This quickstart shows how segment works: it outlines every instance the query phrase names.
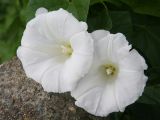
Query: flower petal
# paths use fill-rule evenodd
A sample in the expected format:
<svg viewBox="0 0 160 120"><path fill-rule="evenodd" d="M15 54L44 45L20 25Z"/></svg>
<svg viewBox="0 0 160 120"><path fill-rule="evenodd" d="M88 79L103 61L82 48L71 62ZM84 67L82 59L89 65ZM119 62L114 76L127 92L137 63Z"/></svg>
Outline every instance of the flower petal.
<svg viewBox="0 0 160 120"><path fill-rule="evenodd" d="M113 52L111 48L112 48L113 44L112 46L113 42L109 39L108 40L108 36L107 36L102 39L96 42L98 43L95 44L96 50L97 51L95 51L98 58L99 58L100 62L102 62L102 64L108 61L109 61L113 60L111 59L116 60L115 56L116 55L111 53Z"/></svg>
<svg viewBox="0 0 160 120"><path fill-rule="evenodd" d="M144 74L144 69L148 68L143 57L139 55L137 51L133 50L130 52L131 47L126 40L125 36L123 34L117 33L118 34L113 34L103 35L101 36L106 36L102 38L100 37L96 37L100 40L95 40L96 36L95 38L94 36L95 44L95 51L94 60L90 71L87 76L86 76L80 81L79 82L77 86L71 93L71 94L76 100L76 105L83 108L84 109L90 113L99 116L107 116L110 112L124 111L124 110L126 106L135 102L142 93L147 80L147 78ZM108 64L109 61L115 63L112 65L116 64L117 70L117 75L110 79L110 77L106 77L105 72L101 71L101 69L99 69L101 65Z"/></svg>
<svg viewBox="0 0 160 120"><path fill-rule="evenodd" d="M21 45L25 47L30 47L30 48L39 50L39 49L43 50L43 48L49 48L47 47L51 48L51 44L52 46L57 45L57 41L54 36L52 36L46 25L46 19L45 21L46 17L45 18L46 14L41 14L43 15L40 15L28 22L21 41Z"/></svg>
<svg viewBox="0 0 160 120"><path fill-rule="evenodd" d="M93 39L98 40L100 40L105 37L109 34L110 34L110 32L105 30L96 30L91 33L91 34L93 38Z"/></svg>
<svg viewBox="0 0 160 120"><path fill-rule="evenodd" d="M36 17L30 21L29 22L27 25L22 38L22 42L21 42L23 46L28 47L35 48L35 50L38 46L42 48L43 45L48 46L50 47L51 43L53 45L61 44L61 42L67 41L71 40L70 39L73 35L82 31L86 31L87 29L87 24L84 22L79 22L73 15L62 9L60 9L56 11L49 12L46 14L41 14Z"/></svg>
<svg viewBox="0 0 160 120"><path fill-rule="evenodd" d="M19 47L17 51L17 55L21 61L24 69L28 77L32 78L38 82L42 83L42 85L46 91L51 92L65 92L70 90L75 87L78 80L88 72L92 62L93 54L93 41L89 34L86 32L88 25L84 22L80 22L70 13L62 9L55 11L47 12L47 10L43 8L39 8L36 12L36 17L27 23L27 25L23 35L21 43L21 47ZM73 54L69 57L63 53L62 46L69 42L73 48ZM62 67L56 67L60 65ZM84 70L83 68L87 68Z"/></svg>
<svg viewBox="0 0 160 120"><path fill-rule="evenodd" d="M41 81L43 87L45 91L50 92L59 92L57 93L61 92L60 89L60 85L59 80L60 82L60 76L62 68L62 65L58 65L56 66L51 66L46 70L41 79L42 83Z"/></svg>
<svg viewBox="0 0 160 120"><path fill-rule="evenodd" d="M92 72L83 79L80 82L76 88L76 89L71 92L71 94L76 100L76 105L84 109L88 112L97 116L106 116L110 113L115 111L119 111L119 109L115 100L114 91L114 86L113 82L108 81L105 79L104 78L106 77L101 76L100 72L94 73L92 69L91 71Z"/></svg>
<svg viewBox="0 0 160 120"><path fill-rule="evenodd" d="M57 56L55 57L51 56L48 54L37 51L27 48L23 47L19 47L17 51L17 55L19 59L20 59L23 64L22 64L27 76L30 78L31 78L37 81L37 82L41 82L41 77L46 70L52 65L52 66L55 65L55 66L62 63L63 59L61 56Z"/></svg>
<svg viewBox="0 0 160 120"><path fill-rule="evenodd" d="M75 54L73 53L71 57L66 61L63 67L63 69L61 75L61 82L60 80L61 85L61 89L62 93L64 91L69 91L71 90L76 86L79 79L80 78L84 77L88 72L91 66L93 57L92 55L87 55Z"/></svg>
<svg viewBox="0 0 160 120"><path fill-rule="evenodd" d="M85 31L75 34L72 38L71 36L70 42L74 53L85 55L93 55L93 48L94 50L93 45L93 41L90 35L90 34Z"/></svg>
<svg viewBox="0 0 160 120"><path fill-rule="evenodd" d="M80 22L70 13L69 13L66 11L62 9L60 9L57 11L49 12L46 17L46 19L47 25L49 30L53 32L52 33L56 39L61 40L66 40L66 41L68 40L75 34L82 31L86 31L87 29L87 24L84 22Z"/></svg>
<svg viewBox="0 0 160 120"><path fill-rule="evenodd" d="M123 58L127 55L129 54L129 49L130 51L131 47L132 46L128 45L128 42L123 34L119 33L115 34L109 34L106 30L106 33L101 31L97 31L97 32L95 30L95 33L93 31L93 35L97 37L92 37L96 39L93 40L95 40L100 37L100 38L95 45L97 48L96 53L97 51L97 54L101 61L105 61L106 63L106 61L111 62L109 61L116 62ZM102 39L102 36L106 36L104 37ZM95 34L98 33L100 34ZM98 35L101 34L103 35Z"/></svg>
<svg viewBox="0 0 160 120"><path fill-rule="evenodd" d="M38 8L36 11L35 16L37 16L41 14L48 13L48 10L46 8L40 7L42 8Z"/></svg>
<svg viewBox="0 0 160 120"><path fill-rule="evenodd" d="M130 51L129 55L125 57L125 58L120 60L119 65L120 68L125 70L136 71L142 71L147 69L147 64L145 62L144 58L134 49Z"/></svg>
<svg viewBox="0 0 160 120"><path fill-rule="evenodd" d="M125 36L121 33L116 33L118 34L111 34L113 42L113 48L114 46L113 51L114 52L113 55L115 53L116 54L116 58L119 60L120 60L127 56L128 55L131 48L131 45L129 45L128 41L127 41Z"/></svg>
<svg viewBox="0 0 160 120"><path fill-rule="evenodd" d="M123 71L120 70L119 73L118 77L115 84L115 93L117 102L120 110L123 111L124 111L125 107L133 103L141 96L145 86L146 85L147 77L145 76L143 71L139 72Z"/></svg>

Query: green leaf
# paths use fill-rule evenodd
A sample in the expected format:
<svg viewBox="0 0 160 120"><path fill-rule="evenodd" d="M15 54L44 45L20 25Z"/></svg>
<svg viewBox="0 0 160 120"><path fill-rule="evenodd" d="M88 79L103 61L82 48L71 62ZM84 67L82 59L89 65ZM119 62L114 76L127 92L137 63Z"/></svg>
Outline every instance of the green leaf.
<svg viewBox="0 0 160 120"><path fill-rule="evenodd" d="M153 68L149 68L146 72L146 73L149 78L147 82L147 86L151 86L155 85L160 84L160 67L151 67Z"/></svg>
<svg viewBox="0 0 160 120"><path fill-rule="evenodd" d="M120 119L121 120L160 120L160 114L159 116L160 106L158 105L152 105L140 103L135 103L127 107L125 111Z"/></svg>
<svg viewBox="0 0 160 120"><path fill-rule="evenodd" d="M159 63L160 57L159 53L160 49L160 33L159 35L160 27L160 22L159 24L160 19L156 17L154 17L143 15L135 14L131 12L127 11L111 11L110 14L112 20L112 24L113 26L111 30L112 34L113 33L121 32L126 35L127 39L133 46L133 48L136 48L141 55L145 57L146 60L149 67L146 73L148 77L148 81L143 95L138 102L141 102L147 104L158 104L160 105L160 79L160 61Z"/></svg>
<svg viewBox="0 0 160 120"><path fill-rule="evenodd" d="M122 2L126 4L131 7L131 9L138 13L143 14L145 14L155 16L160 17L160 0L119 0Z"/></svg>
<svg viewBox="0 0 160 120"><path fill-rule="evenodd" d="M160 67L160 61L159 63L160 57L158 50L159 52L160 50L160 33L159 35L160 27L160 22L159 24L160 18L153 17L144 15L135 14L128 11L112 11L114 12L110 12L110 15L112 20L112 24L113 26L111 30L112 33L122 32L123 33L127 36L127 40L133 45L133 48L136 48L145 58L147 62L147 64L151 67L149 68L156 67Z"/></svg>
<svg viewBox="0 0 160 120"><path fill-rule="evenodd" d="M130 38L133 32L132 21L131 15L129 11L111 11L110 14L110 16L112 20L112 26L111 33L116 33L120 32L124 34L126 36L128 37L126 38Z"/></svg>
<svg viewBox="0 0 160 120"><path fill-rule="evenodd" d="M146 87L142 96L143 97L139 97L141 98L137 101L140 103L151 104L160 105L160 91L159 93L160 89L160 83L159 85L151 86Z"/></svg>
<svg viewBox="0 0 160 120"><path fill-rule="evenodd" d="M10 41L1 41L0 39L0 63L1 63L10 59L15 55L16 51L17 48L20 42L21 41L16 40L18 41L12 41L14 40Z"/></svg>
<svg viewBox="0 0 160 120"><path fill-rule="evenodd" d="M65 0L30 0L28 6L24 12L25 13L23 13L26 20L27 21L34 17L36 10L41 7L44 7L49 10L56 10L60 8L62 8L66 9L68 6L68 2Z"/></svg>
<svg viewBox="0 0 160 120"><path fill-rule="evenodd" d="M142 15L133 14L132 16L133 20L132 18L134 32L132 38L130 39L132 44L134 45L134 47L138 48L141 53L143 54L146 59L149 66L153 68L154 67L160 67L160 61L159 63L160 57L158 50L159 52L160 50L160 33L159 35L160 27L160 22L159 24L160 18L153 17Z"/></svg>
<svg viewBox="0 0 160 120"><path fill-rule="evenodd" d="M90 5L92 5L103 2L111 3L117 6L121 6L123 4L118 0L91 0Z"/></svg>
<svg viewBox="0 0 160 120"><path fill-rule="evenodd" d="M78 19L84 21L86 21L88 13L89 8L90 0L30 0L28 6L24 12L23 14L24 18L26 15L26 19L27 21L34 17L36 10L41 7L44 7L50 11L60 9L58 8L62 8L69 11L70 12Z"/></svg>
<svg viewBox="0 0 160 120"><path fill-rule="evenodd" d="M1 18L0 19L0 29L1 27L0 34L0 63L10 59L11 57L15 55L16 51L17 48L20 43L21 36L25 26L24 25L20 18L20 11L24 8L22 7L19 0L11 1L3 0L5 1L0 2L0 7L2 7L3 9L0 8L0 15L1 13L3 14ZM24 1L26 0L22 0Z"/></svg>
<svg viewBox="0 0 160 120"><path fill-rule="evenodd" d="M22 8L27 6L27 5L29 1L30 0L18 0L20 5L21 8L22 6Z"/></svg>
<svg viewBox="0 0 160 120"><path fill-rule="evenodd" d="M90 6L91 5L93 5L102 1L107 2L105 3L110 3L118 7L122 10L123 8L127 8L129 10L127 7L129 6L131 10L132 8L132 10L137 13L149 15L153 16L160 17L160 0L91 0Z"/></svg>
<svg viewBox="0 0 160 120"><path fill-rule="evenodd" d="M92 6L90 6L88 17L87 22L89 27L89 31L93 31L97 29L103 29L110 30L112 27L112 22L110 17L109 14L107 7L105 4L99 3L100 4L96 4Z"/></svg>
<svg viewBox="0 0 160 120"><path fill-rule="evenodd" d="M69 2L69 5L67 10L72 13L77 17L77 19L84 21L86 21L88 13L89 8L90 0L71 0L73 1Z"/></svg>

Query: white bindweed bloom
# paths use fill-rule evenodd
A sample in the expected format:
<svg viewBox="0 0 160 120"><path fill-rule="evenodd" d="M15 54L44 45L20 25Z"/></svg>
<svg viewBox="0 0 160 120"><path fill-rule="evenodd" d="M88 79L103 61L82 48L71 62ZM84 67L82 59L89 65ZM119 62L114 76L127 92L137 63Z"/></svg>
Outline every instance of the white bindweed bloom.
<svg viewBox="0 0 160 120"><path fill-rule="evenodd" d="M92 33L92 36L95 42L95 54L94 59L91 70L78 84L76 88L70 93L76 100L76 105L97 116L106 116L112 112L123 111L127 105L131 104L137 100L141 96L145 86L147 78L144 74L144 72L147 68L145 61L141 55L134 49L130 50L132 45L129 45L124 35L120 33L115 34L111 34L107 31L101 30L97 30Z"/></svg>
<svg viewBox="0 0 160 120"><path fill-rule="evenodd" d="M21 46L18 48L17 53L18 58L21 60L22 64L27 76L42 84L45 91L52 92L64 92L69 91L73 89L77 83L77 81L87 73L91 65L93 56L93 41L91 35L87 31L87 24L84 22L80 22L70 13L65 10L61 9L54 11L49 12L44 8L39 8L36 12L36 17L29 21L24 32L21 43Z"/></svg>

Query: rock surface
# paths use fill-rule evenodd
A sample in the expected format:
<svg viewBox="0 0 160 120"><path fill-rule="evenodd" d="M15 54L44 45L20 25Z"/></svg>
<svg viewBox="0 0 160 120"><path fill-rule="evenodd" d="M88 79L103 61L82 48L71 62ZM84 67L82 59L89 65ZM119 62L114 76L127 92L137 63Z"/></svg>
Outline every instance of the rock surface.
<svg viewBox="0 0 160 120"><path fill-rule="evenodd" d="M40 84L36 83L35 81L28 78L26 76L23 70L21 63L17 57L14 57L12 60L4 64L0 65L0 120L109 120L109 118L105 118L97 117L94 116L89 114L82 109L75 106L74 104L74 100L70 95L70 93L57 94L53 93L48 93L44 91Z"/></svg>

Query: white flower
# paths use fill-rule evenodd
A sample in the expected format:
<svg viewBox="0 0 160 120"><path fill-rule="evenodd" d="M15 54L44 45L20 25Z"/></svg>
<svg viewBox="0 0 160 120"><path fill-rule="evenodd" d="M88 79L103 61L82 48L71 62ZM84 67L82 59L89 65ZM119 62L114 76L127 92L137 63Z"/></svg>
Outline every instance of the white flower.
<svg viewBox="0 0 160 120"><path fill-rule="evenodd" d="M76 105L97 116L106 116L112 112L123 111L127 105L131 104L137 100L139 96L141 96L147 80L147 78L144 74L144 70L148 68L142 56L134 49L130 50L132 46L128 44L124 35L120 33L114 34L110 34L109 32L102 30L97 30L91 34L95 41L95 54L93 64L91 70L88 75L81 80L75 90L73 90L71 94L76 100Z"/></svg>
<svg viewBox="0 0 160 120"><path fill-rule="evenodd" d="M17 51L17 55L21 61L24 69L28 77L32 78L38 82L41 83L45 91L52 92L64 92L69 91L74 88L77 83L77 81L87 73L91 65L93 56L93 41L90 35L87 31L87 24L84 22L79 22L73 15L62 9L55 11L48 12L45 8L39 8L36 13L36 17L29 21L27 25L22 38L21 45Z"/></svg>

